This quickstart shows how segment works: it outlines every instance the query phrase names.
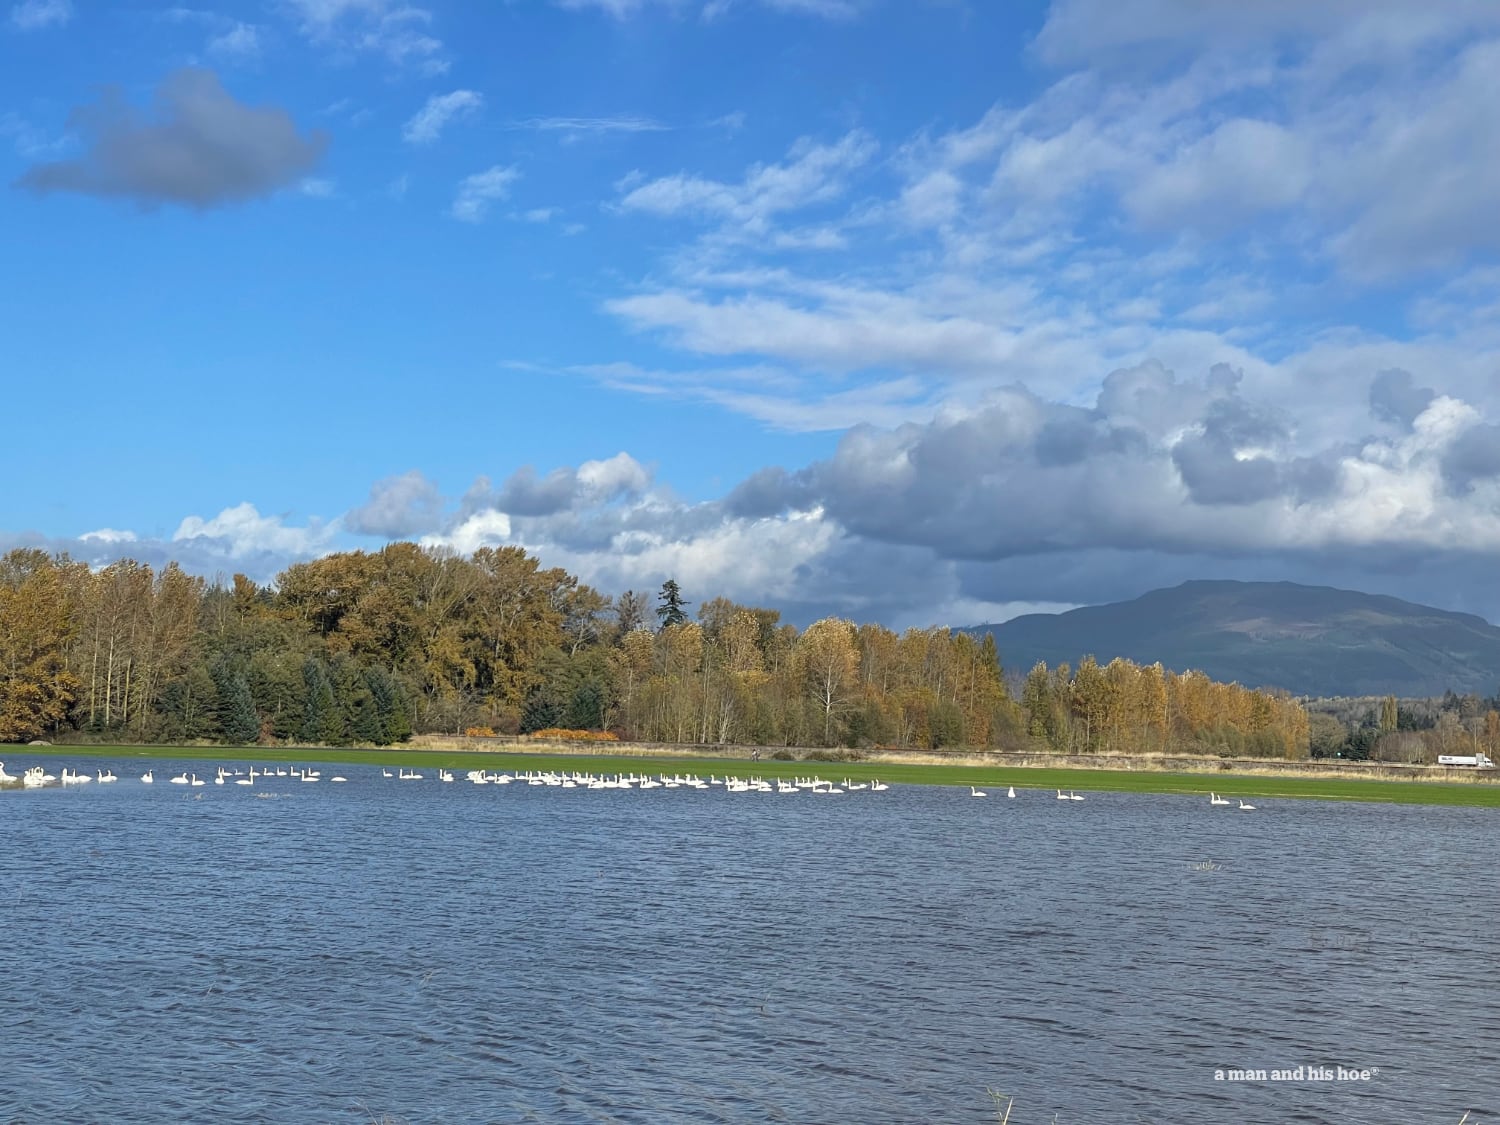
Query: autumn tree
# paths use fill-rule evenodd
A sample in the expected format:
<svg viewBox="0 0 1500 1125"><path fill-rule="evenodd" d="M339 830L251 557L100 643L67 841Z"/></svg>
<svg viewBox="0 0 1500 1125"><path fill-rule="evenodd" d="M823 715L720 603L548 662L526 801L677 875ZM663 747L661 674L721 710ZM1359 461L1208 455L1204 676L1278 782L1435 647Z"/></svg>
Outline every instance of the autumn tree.
<svg viewBox="0 0 1500 1125"><path fill-rule="evenodd" d="M66 716L80 684L65 667L64 650L72 631L66 590L57 566L44 552L31 549L17 549L0 558L0 741L32 740L54 729Z"/></svg>
<svg viewBox="0 0 1500 1125"><path fill-rule="evenodd" d="M849 621L833 618L826 618L812 624L802 635L798 645L799 656L804 668L809 691L822 719L824 745L832 745L834 718L848 708L852 692L857 682L859 654L855 644L854 625Z"/></svg>

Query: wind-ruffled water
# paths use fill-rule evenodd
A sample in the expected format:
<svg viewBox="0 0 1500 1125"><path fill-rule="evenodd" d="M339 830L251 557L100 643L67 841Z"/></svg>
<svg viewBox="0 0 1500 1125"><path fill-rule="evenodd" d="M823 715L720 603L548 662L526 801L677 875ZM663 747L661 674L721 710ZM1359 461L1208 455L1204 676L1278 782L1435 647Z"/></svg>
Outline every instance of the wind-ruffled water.
<svg viewBox="0 0 1500 1125"><path fill-rule="evenodd" d="M1492 954L1494 811L1260 799L1253 814L1187 797L1102 794L1060 803L1049 790L971 799L967 789L907 787L824 796L660 789L644 791L399 782L368 766L338 766L350 783L308 785L284 778L193 790L164 783L177 767L158 761L154 787L138 783L142 763L114 762L120 783L0 794L0 1122L30 1122L464 1122L996 1122L990 1088L1016 1098L1010 1122L1439 1123L1500 1115L1500 993ZM1301 1080L1217 1080L1215 1071L1301 1068ZM1373 1074L1339 1081L1335 1067Z"/></svg>

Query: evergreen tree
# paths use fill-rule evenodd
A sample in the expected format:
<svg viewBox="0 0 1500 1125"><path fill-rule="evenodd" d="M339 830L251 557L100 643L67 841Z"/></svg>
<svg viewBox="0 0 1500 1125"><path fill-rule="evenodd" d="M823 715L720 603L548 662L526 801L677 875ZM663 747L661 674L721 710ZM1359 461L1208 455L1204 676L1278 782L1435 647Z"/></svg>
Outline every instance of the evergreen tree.
<svg viewBox="0 0 1500 1125"><path fill-rule="evenodd" d="M260 723L246 678L225 659L215 665L213 677L218 697L218 711L224 740L232 745L249 745L259 740Z"/></svg>
<svg viewBox="0 0 1500 1125"><path fill-rule="evenodd" d="M593 680L587 680L578 684L572 692L564 722L569 729L582 730L597 730L603 727L603 716L604 694L600 684Z"/></svg>
<svg viewBox="0 0 1500 1125"><path fill-rule="evenodd" d="M987 667L993 667L996 671L999 681L1003 684L1003 669L993 632L986 632L981 647L981 658Z"/></svg>
<svg viewBox="0 0 1500 1125"><path fill-rule="evenodd" d="M348 730L354 742L379 745L385 743L384 732L373 694L366 689L356 693L351 701L348 701Z"/></svg>
<svg viewBox="0 0 1500 1125"><path fill-rule="evenodd" d="M377 714L380 732L379 743L386 745L406 741L412 735L412 727L404 694L397 683L383 668L373 667L366 670L365 677Z"/></svg>
<svg viewBox="0 0 1500 1125"><path fill-rule="evenodd" d="M533 689L528 695L523 706L520 724L522 734L562 726L567 710L567 705L550 686L544 685Z"/></svg>
<svg viewBox="0 0 1500 1125"><path fill-rule="evenodd" d="M690 604L682 599L680 588L674 579L668 579L663 585L658 595L659 607L655 610L663 628L685 624L688 619L683 607Z"/></svg>
<svg viewBox="0 0 1500 1125"><path fill-rule="evenodd" d="M333 684L322 661L313 656L304 660L303 671L305 690L304 716L300 732L300 739L306 743L337 744L343 740L344 726Z"/></svg>
<svg viewBox="0 0 1500 1125"><path fill-rule="evenodd" d="M183 677L169 681L163 688L156 708L160 716L162 737L169 741L189 741L214 737L221 728L218 712L218 693L215 681L206 669L199 666L189 670Z"/></svg>

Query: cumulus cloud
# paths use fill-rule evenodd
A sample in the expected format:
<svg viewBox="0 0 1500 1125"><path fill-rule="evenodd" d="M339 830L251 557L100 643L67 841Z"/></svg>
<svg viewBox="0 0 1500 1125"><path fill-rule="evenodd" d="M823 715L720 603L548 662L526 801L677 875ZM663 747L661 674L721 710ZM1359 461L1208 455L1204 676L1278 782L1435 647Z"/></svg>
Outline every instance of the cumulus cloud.
<svg viewBox="0 0 1500 1125"><path fill-rule="evenodd" d="M264 516L251 503L245 502L223 510L213 517L188 516L182 520L172 537L173 544L181 544L201 556L219 557L227 561L270 556L292 559L310 557L326 550L336 529L315 521L304 527L288 525L282 517Z"/></svg>
<svg viewBox="0 0 1500 1125"><path fill-rule="evenodd" d="M460 89L447 94L431 96L424 105L403 127L403 140L413 144L430 144L437 140L448 123L457 117L474 114L483 104L483 96L474 91Z"/></svg>
<svg viewBox="0 0 1500 1125"><path fill-rule="evenodd" d="M471 175L461 181L450 209L452 217L461 221L472 223L482 222L488 213L490 204L507 198L511 187L521 174L517 168L497 165L485 171Z"/></svg>
<svg viewBox="0 0 1500 1125"><path fill-rule="evenodd" d="M395 539L409 537L432 531L440 526L445 502L438 486L416 469L382 480L372 486L367 503L347 513L342 522L349 532Z"/></svg>
<svg viewBox="0 0 1500 1125"><path fill-rule="evenodd" d="M86 139L87 151L81 159L38 164L26 172L17 183L40 193L67 192L131 199L144 206L172 203L201 209L263 197L301 179L317 165L328 143L325 133L299 134L289 114L277 108L245 106L226 91L212 71L187 67L170 74L157 91L153 119L145 119L126 103L118 88L108 88L98 103L74 111L70 124Z"/></svg>
<svg viewBox="0 0 1500 1125"><path fill-rule="evenodd" d="M651 473L628 453L622 452L608 459L586 461L576 468L562 467L539 477L533 467L525 466L515 472L493 493L471 491L465 501L465 507L492 506L512 516L546 516L573 510L582 505L601 505L643 494L651 482Z"/></svg>
<svg viewBox="0 0 1500 1125"><path fill-rule="evenodd" d="M1468 404L1439 395L1403 432L1323 446L1273 405L1246 396L1238 372L1220 368L1189 379L1151 362L1112 373L1086 408L1042 399L1020 387L1000 389L977 407L948 407L928 423L851 429L830 458L796 469L767 466L714 500L685 503L657 486L639 463L626 456L539 476L528 470L465 500L470 509L426 541L466 549L485 543L515 542L607 591L638 588L673 576L697 589L782 608L796 621L832 612L900 624L977 623L1044 606L1111 600L1194 577L1289 578L1423 598L1422 572L1468 576L1466 588L1424 597L1484 613L1500 607L1474 583L1482 560L1500 545L1500 430Z"/></svg>
<svg viewBox="0 0 1500 1125"><path fill-rule="evenodd" d="M1411 373L1400 369L1390 369L1377 374L1371 384L1369 399L1372 414L1377 418L1409 428L1426 409L1437 395L1431 388L1416 386Z"/></svg>

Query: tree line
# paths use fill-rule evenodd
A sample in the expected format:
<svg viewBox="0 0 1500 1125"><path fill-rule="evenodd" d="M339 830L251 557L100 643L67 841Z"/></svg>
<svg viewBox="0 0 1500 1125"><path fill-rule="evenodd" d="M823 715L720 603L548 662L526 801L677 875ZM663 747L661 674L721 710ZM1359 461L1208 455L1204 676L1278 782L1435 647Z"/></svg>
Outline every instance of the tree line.
<svg viewBox="0 0 1500 1125"><path fill-rule="evenodd" d="M943 628L894 630L830 617L798 630L774 610L710 598L691 617L678 583L610 598L515 547L482 548L469 556L395 542L380 550L343 552L289 567L267 586L241 575L211 583L170 563L158 570L128 559L97 570L65 556L25 548L0 556L0 741L69 737L146 742L392 744L419 733L487 728L512 734L552 728L609 731L629 740L758 746L1049 749L1074 752L1205 749L1282 756L1307 754L1307 715L1291 698L1118 660L1030 670L1017 696L1010 690L993 640Z"/></svg>
<svg viewBox="0 0 1500 1125"><path fill-rule="evenodd" d="M1311 757L1433 764L1441 754L1471 755L1482 751L1492 758L1500 757L1500 691L1490 698L1473 693L1460 695L1450 690L1440 697L1405 699L1389 696L1313 700L1309 704L1309 744Z"/></svg>

